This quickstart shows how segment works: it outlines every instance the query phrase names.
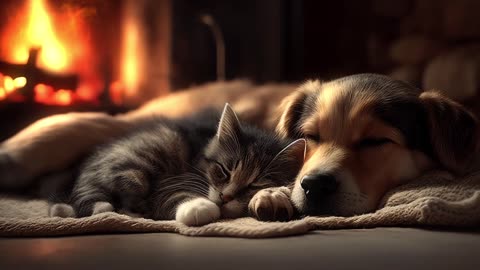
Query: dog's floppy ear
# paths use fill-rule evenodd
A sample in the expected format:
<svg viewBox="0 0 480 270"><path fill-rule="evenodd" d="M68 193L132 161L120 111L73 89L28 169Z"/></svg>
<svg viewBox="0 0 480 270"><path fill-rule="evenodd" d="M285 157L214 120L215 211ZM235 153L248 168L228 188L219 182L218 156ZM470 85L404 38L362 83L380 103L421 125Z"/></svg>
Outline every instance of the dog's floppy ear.
<svg viewBox="0 0 480 270"><path fill-rule="evenodd" d="M276 132L283 138L291 137L292 138L299 138L303 135L299 133L299 127L300 121L302 116L305 111L305 106L312 106L312 104L306 104L309 96L313 92L318 92L320 88L321 84L319 81L309 81L301 86L291 94L284 99L279 107L279 114L280 116L277 122L276 128ZM314 94L313 97L317 97Z"/></svg>
<svg viewBox="0 0 480 270"><path fill-rule="evenodd" d="M434 91L429 91L421 94L420 99L426 111L428 124L430 131L430 138L434 154L442 165L456 173L463 173L471 163L479 149L479 123L476 117L461 105L449 99Z"/></svg>

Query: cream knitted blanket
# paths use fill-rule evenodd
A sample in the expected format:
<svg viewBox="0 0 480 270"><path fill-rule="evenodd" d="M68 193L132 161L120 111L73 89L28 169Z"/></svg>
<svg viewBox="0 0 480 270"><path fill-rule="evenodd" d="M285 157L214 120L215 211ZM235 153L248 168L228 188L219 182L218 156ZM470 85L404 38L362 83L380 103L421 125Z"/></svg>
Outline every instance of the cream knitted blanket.
<svg viewBox="0 0 480 270"><path fill-rule="evenodd" d="M381 208L373 213L349 217L306 217L302 219L288 222L262 222L249 218L222 221L206 225L202 227L188 227L173 221L156 221L140 218L135 218L114 213L105 213L81 219L70 218L48 217L48 203L40 200L26 200L18 197L0 196L0 236L50 236L95 233L130 232L173 232L193 236L225 236L251 238L275 237L307 233L312 230L350 228L360 228L384 226L431 226L474 227L480 225L480 173L473 174L461 179L456 179L446 172L435 172L424 176L416 181L392 191L384 197Z"/></svg>

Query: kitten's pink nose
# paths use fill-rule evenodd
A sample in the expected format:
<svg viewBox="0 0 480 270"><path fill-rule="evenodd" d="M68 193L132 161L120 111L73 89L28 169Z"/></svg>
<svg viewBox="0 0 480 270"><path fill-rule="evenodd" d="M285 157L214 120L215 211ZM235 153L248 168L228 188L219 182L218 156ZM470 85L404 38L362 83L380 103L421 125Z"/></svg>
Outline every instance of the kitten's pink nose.
<svg viewBox="0 0 480 270"><path fill-rule="evenodd" d="M228 195L222 194L221 197L223 203L225 203L229 202L233 199L231 195Z"/></svg>

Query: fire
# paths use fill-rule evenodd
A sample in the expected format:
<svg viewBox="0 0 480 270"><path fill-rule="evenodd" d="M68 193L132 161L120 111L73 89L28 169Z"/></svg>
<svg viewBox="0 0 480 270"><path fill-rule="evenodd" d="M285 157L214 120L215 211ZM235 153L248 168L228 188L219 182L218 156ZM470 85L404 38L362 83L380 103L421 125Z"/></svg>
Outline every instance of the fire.
<svg viewBox="0 0 480 270"><path fill-rule="evenodd" d="M139 32L136 26L133 21L127 21L125 26L123 56L122 75L125 87L131 91L135 91L138 85L140 72L140 67L138 62L137 53L140 51L138 47L139 41Z"/></svg>
<svg viewBox="0 0 480 270"><path fill-rule="evenodd" d="M6 35L4 35L4 39L8 39L9 42L3 41L1 46L10 46L1 57L9 62L22 64L27 62L29 54L29 49L34 48L41 48L41 52L37 65L48 70L56 72L60 72L71 71L72 55L67 53L67 49L64 43L60 42L52 25L51 15L50 17L44 0L29 0L26 5L13 22L11 23L12 27L8 27Z"/></svg>
<svg viewBox="0 0 480 270"><path fill-rule="evenodd" d="M139 18L142 18L139 15L140 10L137 1L131 1L126 1L123 11L122 38L121 59L120 82L116 82L110 86L110 90L114 102L116 103L121 102L123 98L133 98L137 94L143 79L144 73L144 62L145 56L143 52L146 50L142 41L144 38L144 34L140 25Z"/></svg>
<svg viewBox="0 0 480 270"><path fill-rule="evenodd" d="M33 48L40 48L36 64L37 68L56 74L75 74L79 76L79 84L76 89L56 89L40 83L33 87L35 95L35 101L53 105L69 105L76 100L95 101L102 87L102 83L98 76L98 72L94 68L97 64L92 53L89 31L85 25L85 15L80 8L76 8L70 4L57 5L57 10L52 9L45 0L28 0L24 6L19 6L17 15L13 14L7 25L0 34L0 60L15 64L26 64L29 57L29 51ZM10 98L11 93L28 85L29 78L27 74L14 78L9 77L4 74L3 83L0 83L0 100Z"/></svg>
<svg viewBox="0 0 480 270"><path fill-rule="evenodd" d="M25 42L19 43L14 49L13 57L15 62L25 63L28 58L28 52L30 48L38 47L42 49L40 56L38 65L54 71L61 71L65 70L69 62L69 58L66 53L66 49L58 40L53 30L50 18L43 0L31 0L29 3L29 16L28 25L26 29Z"/></svg>

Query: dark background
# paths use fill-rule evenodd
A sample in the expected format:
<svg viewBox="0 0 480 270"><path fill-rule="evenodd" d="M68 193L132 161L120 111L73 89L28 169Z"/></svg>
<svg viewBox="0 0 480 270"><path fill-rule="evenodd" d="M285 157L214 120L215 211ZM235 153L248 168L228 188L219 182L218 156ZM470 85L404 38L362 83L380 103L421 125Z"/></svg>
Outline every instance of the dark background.
<svg viewBox="0 0 480 270"><path fill-rule="evenodd" d="M226 71L227 79L248 78L260 83L275 81L297 82L313 77L329 79L360 72L383 72L389 69L386 61L371 61L370 57L372 53L386 54L380 50L372 52L368 40L374 32L377 42L389 43L399 31L398 19L376 14L371 0L264 0L260 1L250 0L233 0L229 1L215 0L172 0L172 16L173 26L171 74L172 88L178 88L209 81L215 80L215 45L213 37L208 27L199 22L198 15L206 13L211 14L220 26L224 35L226 46ZM402 6L413 6L410 2Z"/></svg>
<svg viewBox="0 0 480 270"><path fill-rule="evenodd" d="M367 62L367 55L364 41L371 28L370 1L360 0L356 1L268 0L259 1L251 0L237 1L205 0L201 1L189 0L172 1L173 18L172 67L172 86L183 87L193 83L198 83L215 80L215 44L210 30L198 20L199 14L209 13L215 18L222 29L226 45L226 71L227 79L239 78L249 78L259 83L275 81L301 81L308 77L319 76L326 78L334 77L349 73L372 71Z"/></svg>

